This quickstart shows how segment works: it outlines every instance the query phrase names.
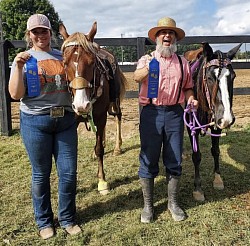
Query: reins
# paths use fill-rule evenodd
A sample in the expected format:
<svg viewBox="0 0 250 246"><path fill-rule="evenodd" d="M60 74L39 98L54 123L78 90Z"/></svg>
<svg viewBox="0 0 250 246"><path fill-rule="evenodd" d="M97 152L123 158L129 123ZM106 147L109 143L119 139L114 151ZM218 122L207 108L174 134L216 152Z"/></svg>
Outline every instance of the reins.
<svg viewBox="0 0 250 246"><path fill-rule="evenodd" d="M184 110L184 113L183 117L185 125L189 128L191 133L193 145L193 151L196 152L197 152L197 142L195 137L196 135L197 130L201 130L203 133L203 135L209 135L215 137L219 137L226 136L226 133L216 134L212 133L209 131L208 130L209 127L215 125L215 122L211 122L207 124L201 125L197 117L197 111L193 106L193 105L188 104Z"/></svg>

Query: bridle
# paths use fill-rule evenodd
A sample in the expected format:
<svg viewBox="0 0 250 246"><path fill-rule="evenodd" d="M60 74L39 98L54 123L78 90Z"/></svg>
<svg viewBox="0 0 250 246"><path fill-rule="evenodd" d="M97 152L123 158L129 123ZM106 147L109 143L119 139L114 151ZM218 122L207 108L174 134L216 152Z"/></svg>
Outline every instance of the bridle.
<svg viewBox="0 0 250 246"><path fill-rule="evenodd" d="M219 52L218 54L219 58L210 60L210 61L204 63L203 68L203 79L202 84L204 88L206 97L208 103L210 114L214 115L215 110L214 109L215 102L214 102L216 95L218 91L219 81L220 76L223 68L227 68L229 64L230 66L231 64L231 60L228 58L223 58L222 56L222 52ZM207 73L208 69L212 66L215 66L219 68L218 74L216 76L215 86L214 86L212 91L212 95L211 96L208 86L207 77Z"/></svg>
<svg viewBox="0 0 250 246"><path fill-rule="evenodd" d="M219 58L208 61L201 64L202 68L202 85L204 88L205 93L207 102L209 107L208 114L210 114L210 122L207 124L201 125L197 117L197 110L190 104L185 107L183 117L185 125L190 129L191 134L193 141L193 151L197 153L197 144L195 136L197 131L202 131L203 135L208 135L216 137L226 136L226 133L216 134L209 132L208 128L216 125L214 120L215 116L214 103L214 98L218 90L219 79L221 74L222 69L231 65L231 60L228 58L222 58L222 54L220 51L218 54ZM209 90L207 80L207 71L211 66L215 66L219 68L218 73L216 77L216 88L213 88L213 93L212 98ZM198 61L194 62L191 66L191 72L197 72L197 69L199 69L199 65L201 61L201 56Z"/></svg>
<svg viewBox="0 0 250 246"><path fill-rule="evenodd" d="M105 79L109 79L109 71L107 67L98 54L97 48L93 54L95 57L93 73L93 77L92 81L89 81L83 77L79 75L78 68L79 61L80 57L79 52L77 51L81 46L81 44L75 41L74 42L70 42L66 43L63 47L63 53L65 50L65 48L72 47L75 49L74 54L78 55L77 56L77 60L73 62L75 66L75 76L73 80L69 82L67 71L67 64L65 64L66 77L68 82L68 87L71 94L72 98L74 98L74 95L73 90L80 90L89 89L90 91L90 104L93 105L100 96L102 95L103 91L103 87ZM86 113L82 113L81 115L84 119L85 124L87 129L91 130L87 127L86 122L89 122L91 128L95 133L96 129L93 122L92 111L92 106L91 107L91 111Z"/></svg>

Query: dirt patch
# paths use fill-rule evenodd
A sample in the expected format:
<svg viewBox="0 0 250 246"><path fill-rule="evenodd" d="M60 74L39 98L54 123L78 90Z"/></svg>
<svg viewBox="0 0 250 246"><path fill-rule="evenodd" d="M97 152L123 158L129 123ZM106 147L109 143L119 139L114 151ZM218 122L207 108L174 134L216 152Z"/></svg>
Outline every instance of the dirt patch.
<svg viewBox="0 0 250 246"><path fill-rule="evenodd" d="M138 133L139 117L139 113L138 98L132 99L124 99L121 105L123 115L122 120L122 136L124 139L129 138L134 135ZM236 119L236 124L232 127L241 127L245 125L250 122L250 95L238 95L234 97L234 102L233 109ZM235 88L244 87L250 87L250 69L248 70L236 70L236 77L234 86ZM13 129L19 129L19 112L18 108L20 103L12 103L12 125ZM113 116L108 116L107 129L107 137L113 139L115 138L116 130L116 125L115 120ZM133 73L124 73L128 81L128 86L127 91L138 91L139 86L133 79ZM87 132L83 123L79 128L79 134L85 134L87 138L87 136L91 136L94 134L91 132Z"/></svg>

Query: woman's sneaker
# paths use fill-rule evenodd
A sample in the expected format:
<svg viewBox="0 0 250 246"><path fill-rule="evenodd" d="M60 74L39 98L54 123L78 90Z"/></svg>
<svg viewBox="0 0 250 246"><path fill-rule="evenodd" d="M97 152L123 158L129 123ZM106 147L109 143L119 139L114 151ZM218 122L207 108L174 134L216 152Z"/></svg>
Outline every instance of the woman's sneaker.
<svg viewBox="0 0 250 246"><path fill-rule="evenodd" d="M46 227L48 228L41 229L39 232L40 237L45 240L50 238L54 236L55 235L55 231L53 227Z"/></svg>
<svg viewBox="0 0 250 246"><path fill-rule="evenodd" d="M75 235L81 233L82 232L81 228L77 225L70 225L69 227L68 225L65 229L67 233L71 235Z"/></svg>

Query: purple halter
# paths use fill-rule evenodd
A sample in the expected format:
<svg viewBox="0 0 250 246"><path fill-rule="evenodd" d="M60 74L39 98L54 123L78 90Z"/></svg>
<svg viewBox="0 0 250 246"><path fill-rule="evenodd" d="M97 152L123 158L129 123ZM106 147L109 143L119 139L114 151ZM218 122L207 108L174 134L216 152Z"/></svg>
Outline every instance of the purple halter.
<svg viewBox="0 0 250 246"><path fill-rule="evenodd" d="M197 152L197 142L195 137L196 133L196 131L200 129L201 130L204 132L204 135L208 135L216 137L226 136L226 133L216 134L214 134L208 131L208 127L211 126L215 125L215 122L212 122L208 124L202 125L200 123L197 118L197 111L194 107L193 109L193 105L188 104L184 110L184 114L183 117L185 125L190 129L192 138L193 146L193 151L196 152ZM186 120L188 114L188 116L189 122Z"/></svg>

